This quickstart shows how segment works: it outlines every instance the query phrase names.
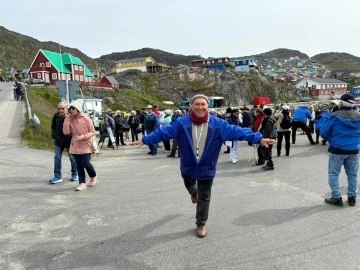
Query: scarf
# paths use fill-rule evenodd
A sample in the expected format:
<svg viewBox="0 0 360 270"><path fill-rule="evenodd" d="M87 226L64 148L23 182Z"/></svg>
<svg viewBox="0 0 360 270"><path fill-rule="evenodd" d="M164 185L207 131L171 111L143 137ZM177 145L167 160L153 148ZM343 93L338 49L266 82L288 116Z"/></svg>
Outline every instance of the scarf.
<svg viewBox="0 0 360 270"><path fill-rule="evenodd" d="M193 111L191 111L190 114L191 122L195 125L200 125L208 121L209 115L210 114L206 114L204 117L200 118L196 117Z"/></svg>

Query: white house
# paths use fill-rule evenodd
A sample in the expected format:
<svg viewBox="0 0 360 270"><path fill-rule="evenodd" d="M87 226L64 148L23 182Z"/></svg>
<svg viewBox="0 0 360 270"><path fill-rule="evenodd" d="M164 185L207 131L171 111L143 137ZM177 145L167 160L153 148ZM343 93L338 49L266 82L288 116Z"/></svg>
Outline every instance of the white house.
<svg viewBox="0 0 360 270"><path fill-rule="evenodd" d="M257 65L256 64L253 59L249 58L245 58L247 59L238 59L234 60L235 71L238 72L248 72L252 69L255 69Z"/></svg>
<svg viewBox="0 0 360 270"><path fill-rule="evenodd" d="M329 99L340 96L347 93L347 87L348 83L335 79L312 78L304 78L294 86L303 94L307 94L310 98L311 97L315 99L324 100Z"/></svg>

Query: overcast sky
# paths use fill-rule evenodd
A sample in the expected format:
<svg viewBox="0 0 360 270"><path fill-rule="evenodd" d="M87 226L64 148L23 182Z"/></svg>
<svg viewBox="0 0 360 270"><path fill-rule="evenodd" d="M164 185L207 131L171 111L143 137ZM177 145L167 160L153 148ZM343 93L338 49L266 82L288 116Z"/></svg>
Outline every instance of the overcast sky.
<svg viewBox="0 0 360 270"><path fill-rule="evenodd" d="M0 25L12 31L27 35L39 40L59 42L65 46L77 48L92 58L96 58L106 54L140 49L146 47L163 50L168 52L187 55L200 55L204 57L211 57L227 56L232 57L256 54L279 48L285 48L298 50L310 56L326 52L346 52L360 57L360 47L358 38L360 1L355 0L194 0L42 0L18 0L1 3Z"/></svg>

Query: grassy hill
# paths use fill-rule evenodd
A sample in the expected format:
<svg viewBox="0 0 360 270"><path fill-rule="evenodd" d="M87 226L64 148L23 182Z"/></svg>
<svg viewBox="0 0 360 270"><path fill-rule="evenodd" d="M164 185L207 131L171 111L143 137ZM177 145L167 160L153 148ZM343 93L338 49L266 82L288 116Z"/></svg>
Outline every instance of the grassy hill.
<svg viewBox="0 0 360 270"><path fill-rule="evenodd" d="M271 51L259 54L249 56L235 57L238 58L243 58L252 57L259 60L276 58L279 59L287 59L291 57L295 57L297 56L301 59L305 59L309 58L309 56L297 50L293 50L284 48L280 48Z"/></svg>
<svg viewBox="0 0 360 270"><path fill-rule="evenodd" d="M59 52L59 44L51 41L46 42L42 42L34 38L11 31L1 26L0 27L0 67L4 70L9 67L13 67L19 70L29 67L34 59L35 56L39 49L43 49L52 51ZM93 68L96 66L96 60L89 57L76 48L71 48L61 45L61 51L64 52L70 53L75 56L80 58L88 67Z"/></svg>
<svg viewBox="0 0 360 270"><path fill-rule="evenodd" d="M360 58L350 54L342 52L342 53L335 52L332 52L328 53L324 53L318 54L311 58L311 60L325 65L330 69L332 70L337 69L347 69L353 72L359 72L360 70Z"/></svg>
<svg viewBox="0 0 360 270"><path fill-rule="evenodd" d="M156 49L148 48L142 48L142 49L124 52L116 52L109 54L101 56L99 60L106 61L114 62L120 60L136 58L147 57L151 56L153 58L158 62L167 64L171 66L176 66L180 64L191 66L191 61L201 59L205 59L198 55L190 55L188 56L179 54L175 54Z"/></svg>

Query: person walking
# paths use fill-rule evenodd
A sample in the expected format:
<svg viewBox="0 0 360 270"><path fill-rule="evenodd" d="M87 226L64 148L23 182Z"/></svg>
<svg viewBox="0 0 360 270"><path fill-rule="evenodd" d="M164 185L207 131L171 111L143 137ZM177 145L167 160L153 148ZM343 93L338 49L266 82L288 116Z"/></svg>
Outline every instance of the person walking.
<svg viewBox="0 0 360 270"><path fill-rule="evenodd" d="M95 134L95 130L94 126L90 117L83 113L82 104L81 100L76 100L70 103L69 113L65 118L63 129L63 133L66 135L72 135L70 147L70 152L74 157L76 162L78 174L79 182L79 186L74 190L79 191L83 191L86 187L86 179L85 170L86 170L90 178L89 186L92 187L96 184L97 176L96 172L93 166L90 161L92 150L92 141Z"/></svg>
<svg viewBox="0 0 360 270"><path fill-rule="evenodd" d="M296 134L297 128L301 128L306 134L311 145L315 145L316 144L312 137L311 132L308 126L307 125L307 120L311 120L312 116L307 106L299 106L295 111L292 120L292 144L295 144L296 138Z"/></svg>
<svg viewBox="0 0 360 270"><path fill-rule="evenodd" d="M208 218L211 195L211 190L216 171L216 167L222 145L226 141L246 140L266 147L276 141L269 139L262 139L261 133L255 133L250 129L241 127L237 125L230 125L224 120L209 113L209 98L201 93L192 97L190 101L191 110L190 114L182 117L169 126L157 129L140 140L132 143L138 147L145 145L152 145L164 140L168 140L174 138L178 141L178 145L181 151L180 166L181 175L184 181L184 184L191 198L192 203L197 204L196 209L196 223L197 227L196 232L199 237L205 237L207 233L205 226Z"/></svg>
<svg viewBox="0 0 360 270"><path fill-rule="evenodd" d="M354 97L348 94L344 94L340 99L338 111L331 113L329 117L325 119L320 129L320 134L323 139L329 141L329 146L328 150L329 154L328 171L328 183L331 190L331 198L325 198L325 202L331 205L339 206L343 206L343 202L339 185L339 176L341 171L341 167L344 166L347 177L348 183L347 193L349 206L355 206L356 202L356 198L358 191L358 169L360 146L360 113L354 109L355 102Z"/></svg>
<svg viewBox="0 0 360 270"><path fill-rule="evenodd" d="M54 177L48 181L52 184L55 184L63 181L62 176L62 155L64 150L68 151L71 167L71 181L78 181L78 176L76 164L74 156L70 153L69 148L70 150L71 135L65 135L63 132L63 126L65 118L68 112L66 104L67 103L61 102L58 105L58 112L53 115L51 126L51 135L54 140L55 147L54 166Z"/></svg>
<svg viewBox="0 0 360 270"><path fill-rule="evenodd" d="M109 107L108 109L106 109L104 116L104 125L105 129L107 132L109 137L108 139L108 143L107 147L110 148L114 148L113 144L111 140L111 134L109 134L109 129L110 127L110 131L114 134L115 130L115 121L112 115L112 111Z"/></svg>
<svg viewBox="0 0 360 270"><path fill-rule="evenodd" d="M291 120L289 109L289 106L285 105L282 106L282 111L280 112L275 113L274 116L278 120L277 135L277 156L281 155L283 137L285 140L285 156L289 156L290 150L290 138L292 125Z"/></svg>

